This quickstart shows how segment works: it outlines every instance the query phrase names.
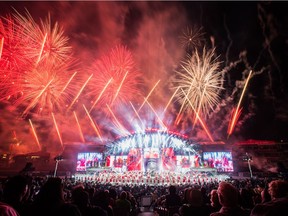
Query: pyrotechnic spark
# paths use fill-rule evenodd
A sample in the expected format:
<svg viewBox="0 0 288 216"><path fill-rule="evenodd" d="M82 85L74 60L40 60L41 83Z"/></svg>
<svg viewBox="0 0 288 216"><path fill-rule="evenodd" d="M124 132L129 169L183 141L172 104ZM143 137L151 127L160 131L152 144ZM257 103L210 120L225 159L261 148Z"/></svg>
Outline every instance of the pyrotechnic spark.
<svg viewBox="0 0 288 216"><path fill-rule="evenodd" d="M47 33L46 33L44 38L43 41L39 55L39 56L36 63L37 65L39 63L43 52L44 47L47 37Z"/></svg>
<svg viewBox="0 0 288 216"><path fill-rule="evenodd" d="M52 26L51 20L49 14L46 21L40 20L41 25L38 25L28 11L26 9L26 16L22 16L19 12L15 11L14 18L17 22L18 25L24 27L23 35L29 39L29 46L26 54L30 59L34 59L35 63L42 61L48 61L55 62L55 64L70 61L72 53L72 48L68 44L68 37L64 36L63 28L59 26L57 22ZM38 54L40 50L40 55Z"/></svg>
<svg viewBox="0 0 288 216"><path fill-rule="evenodd" d="M3 49L4 41L4 37L2 37L0 43L0 60L1 58Z"/></svg>
<svg viewBox="0 0 288 216"><path fill-rule="evenodd" d="M66 90L68 86L71 82L73 78L74 78L77 73L76 71L70 78L67 82L66 84L61 91L59 96Z"/></svg>
<svg viewBox="0 0 288 216"><path fill-rule="evenodd" d="M195 112L196 116L204 130L208 136L211 141L214 142L214 140L211 135L206 125L202 119L201 119L199 115L196 111L193 105L188 97L183 90L184 89L181 89L189 104L194 112Z"/></svg>
<svg viewBox="0 0 288 216"><path fill-rule="evenodd" d="M251 77L252 71L252 69L249 73L248 77L247 78L244 86L238 103L234 113L233 118L232 118L230 123L229 124L230 126L228 130L228 136L232 134L233 130L235 127L237 120L239 117L240 113L239 111L242 100L247 87L249 81Z"/></svg>
<svg viewBox="0 0 288 216"><path fill-rule="evenodd" d="M30 118L29 121L29 122L34 136L39 149L40 150L41 150L41 146L36 132L32 122Z"/></svg>
<svg viewBox="0 0 288 216"><path fill-rule="evenodd" d="M58 125L57 123L54 115L52 111L51 115L52 114L53 121L55 126L55 128L57 132L60 143L62 147L63 150L63 143L61 135L59 130Z"/></svg>
<svg viewBox="0 0 288 216"><path fill-rule="evenodd" d="M204 34L202 30L202 28L197 28L195 27L191 28L187 27L182 33L183 33L180 37L180 42L183 47L188 48L196 48L196 47L201 45L204 39Z"/></svg>
<svg viewBox="0 0 288 216"><path fill-rule="evenodd" d="M97 135L101 141L102 142L103 142L102 137L100 133L99 127L98 126L93 120L91 116L86 108L84 104L83 103L83 107L91 123L91 124Z"/></svg>
<svg viewBox="0 0 288 216"><path fill-rule="evenodd" d="M188 59L181 64L182 70L180 71L176 71L176 77L174 78L175 88L181 87L182 91L177 92L176 96L181 103L184 110L188 110L192 107L189 104L191 103L195 109L200 111L203 116L207 116L211 110L213 110L215 105L219 103L219 98L220 90L224 89L223 86L223 74L218 71L220 63L215 57L214 59L215 52L214 54L215 49L208 51L204 48L202 56L201 57L197 50L193 56L188 56ZM190 102L188 104L188 98Z"/></svg>
<svg viewBox="0 0 288 216"><path fill-rule="evenodd" d="M73 111L76 122L79 130L80 137L82 142L85 143L84 135L83 134L79 121L75 111Z"/></svg>
<svg viewBox="0 0 288 216"><path fill-rule="evenodd" d="M89 94L100 95L104 88L105 92L98 101L101 106L106 104L116 106L122 103L127 104L129 103L129 101L137 100L141 94L139 86L141 83L141 76L140 71L136 70L136 66L133 60L131 52L127 50L125 46L116 46L109 54L104 56L100 59L94 63L91 69L95 75L92 81L91 89ZM106 86L111 78L114 79Z"/></svg>

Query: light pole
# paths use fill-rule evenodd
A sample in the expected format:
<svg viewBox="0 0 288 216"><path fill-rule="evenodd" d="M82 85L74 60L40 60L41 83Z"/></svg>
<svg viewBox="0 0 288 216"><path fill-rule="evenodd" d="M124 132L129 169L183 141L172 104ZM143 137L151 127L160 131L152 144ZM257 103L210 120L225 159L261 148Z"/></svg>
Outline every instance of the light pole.
<svg viewBox="0 0 288 216"><path fill-rule="evenodd" d="M62 160L63 160L63 156L61 155L56 156L54 159L56 162L54 172L54 177L56 177L56 175L58 167L58 163Z"/></svg>
<svg viewBox="0 0 288 216"><path fill-rule="evenodd" d="M247 151L246 153L246 156L248 164L250 175L251 178L253 178L252 170L251 167L251 163L252 157L248 155Z"/></svg>

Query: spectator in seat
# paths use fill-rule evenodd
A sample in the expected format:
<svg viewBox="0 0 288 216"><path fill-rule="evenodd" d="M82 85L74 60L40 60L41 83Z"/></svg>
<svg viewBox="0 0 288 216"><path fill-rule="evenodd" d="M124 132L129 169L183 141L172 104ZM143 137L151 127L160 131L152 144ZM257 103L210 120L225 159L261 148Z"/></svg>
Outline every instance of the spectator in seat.
<svg viewBox="0 0 288 216"><path fill-rule="evenodd" d="M176 193L177 191L176 186L172 185L169 188L169 194L166 195L165 199L165 203L166 207L170 207L179 206L181 205L181 197Z"/></svg>
<svg viewBox="0 0 288 216"><path fill-rule="evenodd" d="M120 194L119 199L116 200L113 210L114 214L114 216L129 216L130 213L132 208L131 205L132 204L128 201L127 196L128 196L126 191L122 191Z"/></svg>
<svg viewBox="0 0 288 216"><path fill-rule="evenodd" d="M5 203L0 202L0 215L3 216L20 216L18 212L12 207L9 205Z"/></svg>
<svg viewBox="0 0 288 216"><path fill-rule="evenodd" d="M26 210L27 206L26 208L25 198L28 192L28 180L25 176L21 175L16 175L7 180L7 181L4 185L3 193L4 203L6 203L15 209L18 213L22 215Z"/></svg>
<svg viewBox="0 0 288 216"><path fill-rule="evenodd" d="M223 181L224 182L220 182L217 190L219 201L222 207L221 208L218 212L211 213L210 216L249 216L250 212L249 210L245 210L239 206L239 192L237 188L236 188L230 183Z"/></svg>
<svg viewBox="0 0 288 216"><path fill-rule="evenodd" d="M49 178L44 184L41 188L30 210L29 216L40 216L38 215L45 216L61 216L65 215L74 216L81 216L81 213L78 207L75 205L68 203L65 202L64 197L63 186L62 181L60 178L56 177L57 178Z"/></svg>
<svg viewBox="0 0 288 216"><path fill-rule="evenodd" d="M219 203L218 192L217 194L217 189L213 189L212 191L211 189L210 196L210 204L206 207L208 207L210 213L217 212L221 209L221 204Z"/></svg>
<svg viewBox="0 0 288 216"><path fill-rule="evenodd" d="M287 215L288 213L288 182L283 180L274 180L269 183L268 188L268 193L269 193L271 197L271 201L265 202L257 205L252 209L251 216L280 216Z"/></svg>

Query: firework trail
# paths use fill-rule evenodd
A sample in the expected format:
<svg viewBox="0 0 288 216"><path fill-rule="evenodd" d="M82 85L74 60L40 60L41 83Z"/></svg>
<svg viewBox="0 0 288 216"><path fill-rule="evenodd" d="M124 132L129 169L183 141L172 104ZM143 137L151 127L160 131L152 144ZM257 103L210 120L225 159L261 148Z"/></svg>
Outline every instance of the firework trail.
<svg viewBox="0 0 288 216"><path fill-rule="evenodd" d="M95 75L90 86L91 90L90 90L89 94L98 96L97 101L98 105L103 105L107 104L111 107L112 105L116 106L123 103L127 104L131 101L137 100L141 94L139 87L141 84L141 76L140 72L136 68L136 66L133 60L131 52L124 46L119 45L112 49L112 50L109 54L104 56L100 59L94 63L91 69L95 74ZM103 89L106 91L103 94Z"/></svg>
<svg viewBox="0 0 288 216"><path fill-rule="evenodd" d="M75 111L73 111L74 116L77 123L77 124L79 131L80 137L82 142L85 143L85 141L81 126L80 125L77 115Z"/></svg>
<svg viewBox="0 0 288 216"><path fill-rule="evenodd" d="M3 49L4 41L4 37L2 37L0 43L0 60L1 58Z"/></svg>
<svg viewBox="0 0 288 216"><path fill-rule="evenodd" d="M231 135L236 124L237 120L239 117L241 113L241 111L240 107L244 94L246 90L247 86L252 74L252 69L249 73L249 74L247 78L241 94L239 101L235 110L233 108L234 115L231 116L233 116L230 123L229 122L228 135L229 136Z"/></svg>
<svg viewBox="0 0 288 216"><path fill-rule="evenodd" d="M219 101L220 96L219 95L221 90L223 90L223 73L218 72L220 63L217 59L218 58L214 59L215 49L210 50L206 51L205 47L204 49L201 57L197 50L194 55L190 57L185 61L181 64L182 70L180 71L176 71L176 75L173 81L175 85L175 89L180 87L183 91L178 91L175 97L176 97L183 107L183 111L189 111L191 107L190 102L198 113L200 112L202 116L207 116L209 113ZM187 99L189 99L189 103Z"/></svg>
<svg viewBox="0 0 288 216"><path fill-rule="evenodd" d="M31 119L29 119L29 122L34 136L39 149L40 150L41 150L41 146L36 132Z"/></svg>
<svg viewBox="0 0 288 216"><path fill-rule="evenodd" d="M95 131L101 142L103 142L102 137L100 133L99 127L93 120L87 109L83 103L83 107L90 121L92 126Z"/></svg>
<svg viewBox="0 0 288 216"><path fill-rule="evenodd" d="M102 91L101 91L99 95L92 105L89 111L90 113L94 107L97 103L105 91L108 86L112 80L112 78L111 78L104 87Z"/></svg>
<svg viewBox="0 0 288 216"><path fill-rule="evenodd" d="M58 125L55 117L53 111L52 114L51 112L52 116L55 127L59 140L63 150L63 148L64 148L62 139Z"/></svg>
<svg viewBox="0 0 288 216"><path fill-rule="evenodd" d="M93 74L91 74L82 86L80 90L79 90L77 94L68 108L69 110L71 108L78 99L81 94L86 86L90 80L92 78Z"/></svg>

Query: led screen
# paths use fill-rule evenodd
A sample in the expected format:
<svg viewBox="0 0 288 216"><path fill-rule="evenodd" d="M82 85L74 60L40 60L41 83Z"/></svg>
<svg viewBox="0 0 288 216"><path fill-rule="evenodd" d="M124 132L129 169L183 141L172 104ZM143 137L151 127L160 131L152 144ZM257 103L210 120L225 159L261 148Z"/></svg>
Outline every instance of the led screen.
<svg viewBox="0 0 288 216"><path fill-rule="evenodd" d="M203 152L203 162L205 167L211 168L215 168L220 172L233 172L233 166L232 153L230 152Z"/></svg>
<svg viewBox="0 0 288 216"><path fill-rule="evenodd" d="M100 166L100 163L103 158L103 156L101 153L93 152L88 152L84 153L78 153L77 158L77 164L76 171L86 171L90 169L97 168Z"/></svg>

